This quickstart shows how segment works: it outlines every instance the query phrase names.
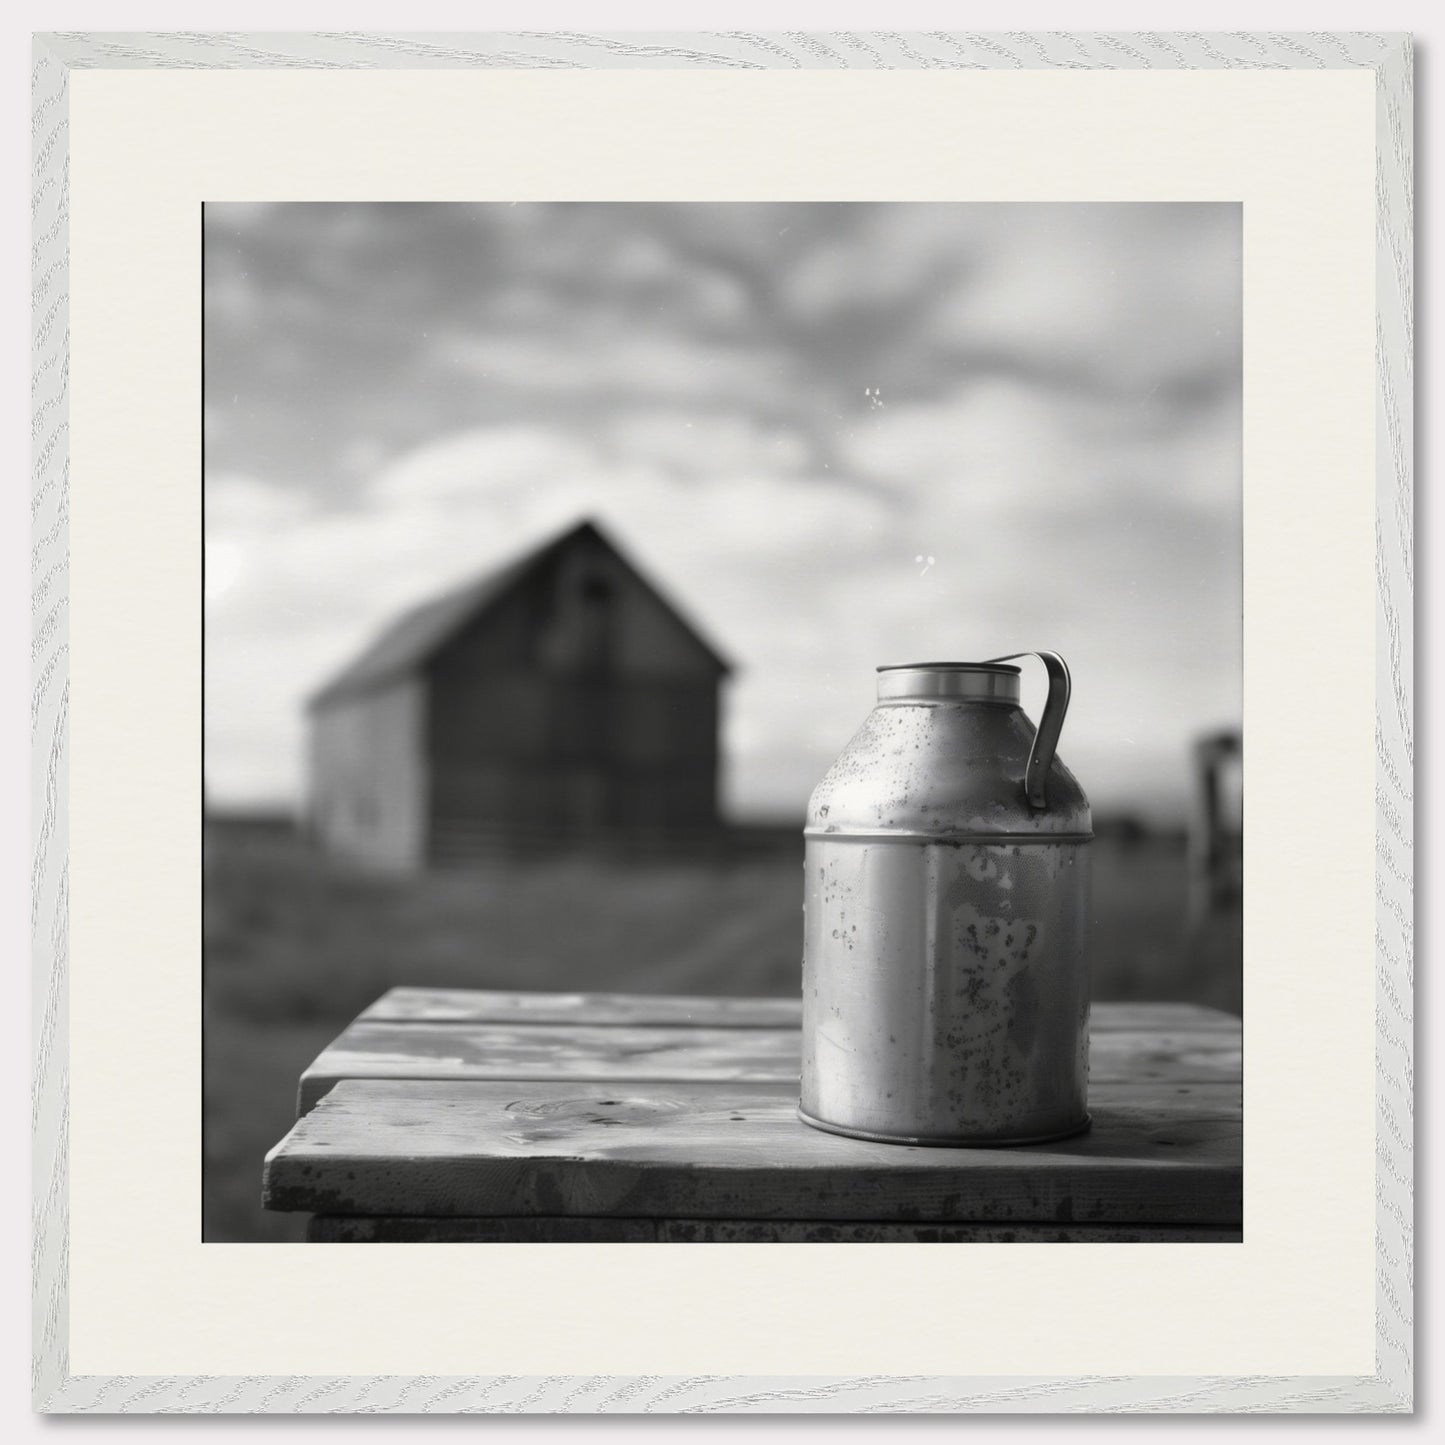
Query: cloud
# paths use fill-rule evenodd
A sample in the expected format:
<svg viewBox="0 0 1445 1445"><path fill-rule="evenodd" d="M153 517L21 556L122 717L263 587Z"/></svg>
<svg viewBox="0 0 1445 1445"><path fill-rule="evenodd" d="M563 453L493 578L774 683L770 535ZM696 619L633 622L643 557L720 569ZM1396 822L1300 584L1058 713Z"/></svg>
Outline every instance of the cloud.
<svg viewBox="0 0 1445 1445"><path fill-rule="evenodd" d="M861 222L798 257L781 281L780 292L789 315L824 331L867 320L882 368L902 371L909 386L921 390L968 376L1013 375L1065 392L1147 395L1188 406L1238 382L1241 336L1240 209L1232 206L1048 205L906 206L865 208Z"/></svg>
<svg viewBox="0 0 1445 1445"><path fill-rule="evenodd" d="M844 225L816 245L801 252L782 273L778 290L791 315L814 323L848 312L878 312L911 308L915 302L935 300L940 286L954 285L993 244L997 225L988 207L969 207L966 214L952 206L906 205L862 208L853 226Z"/></svg>
<svg viewBox="0 0 1445 1445"><path fill-rule="evenodd" d="M578 393L693 402L709 405L745 403L766 404L798 388L800 381L796 360L781 349L765 345L718 344L656 328L630 327L607 320L587 328L569 327L564 338L533 332L456 333L439 344L440 358L482 381L552 393Z"/></svg>
<svg viewBox="0 0 1445 1445"><path fill-rule="evenodd" d="M262 233L276 220L278 202L207 202L206 207L206 225L209 233L251 235Z"/></svg>
<svg viewBox="0 0 1445 1445"><path fill-rule="evenodd" d="M396 459L374 477L369 488L368 504L380 512L439 503L447 505L485 494L501 505L512 501L514 493L531 491L574 474L592 463L587 449L562 435L530 426L475 427L438 438Z"/></svg>
<svg viewBox="0 0 1445 1445"><path fill-rule="evenodd" d="M1018 210L1007 238L945 292L931 313L930 338L947 349L1011 353L1046 373L1071 367L1098 387L1131 392L1166 392L1180 387L1237 384L1242 315L1239 285L1239 212L1235 208L1049 207Z"/></svg>
<svg viewBox="0 0 1445 1445"><path fill-rule="evenodd" d="M308 515L316 515L319 510L311 498L293 489L275 486L248 475L220 470L207 470L205 500L208 534L236 534L248 538L269 536L274 529L287 526Z"/></svg>
<svg viewBox="0 0 1445 1445"><path fill-rule="evenodd" d="M738 412L724 413L655 407L618 413L600 427L600 441L614 456L645 461L674 476L799 473L815 461L809 437L799 429Z"/></svg>
<svg viewBox="0 0 1445 1445"><path fill-rule="evenodd" d="M575 225L555 233L551 244L532 235L525 257L519 257L529 274L561 284L568 295L579 291L614 308L665 311L673 320L713 327L725 327L746 317L750 303L748 292L737 278L674 245L662 234L601 226L584 231Z"/></svg>
<svg viewBox="0 0 1445 1445"><path fill-rule="evenodd" d="M879 407L856 421L838 440L843 461L864 474L895 487L923 483L943 488L949 498L964 498L981 518L1001 509L1029 512L1037 526L1073 505L1106 510L1111 503L1147 504L1152 497L1227 513L1238 509L1241 458L1237 404L1207 408L1165 429L1137 405L1095 397L1063 397L1024 378L995 376L969 382L931 401Z"/></svg>
<svg viewBox="0 0 1445 1445"><path fill-rule="evenodd" d="M595 516L741 667L727 698L728 796L751 812L794 810L871 704L874 666L929 655L979 656L1043 645L1066 651L1078 678L1065 755L1087 759L1113 795L1137 803L1180 760L1193 730L1238 718L1240 237L1238 207L827 205L290 206L207 209L207 770L214 797L294 796L300 789L301 700L400 609L501 563L582 516ZM1150 738L1152 763L1118 740Z"/></svg>
<svg viewBox="0 0 1445 1445"><path fill-rule="evenodd" d="M204 304L207 323L243 330L255 327L268 303L264 290L254 283L240 258L214 249L208 260Z"/></svg>

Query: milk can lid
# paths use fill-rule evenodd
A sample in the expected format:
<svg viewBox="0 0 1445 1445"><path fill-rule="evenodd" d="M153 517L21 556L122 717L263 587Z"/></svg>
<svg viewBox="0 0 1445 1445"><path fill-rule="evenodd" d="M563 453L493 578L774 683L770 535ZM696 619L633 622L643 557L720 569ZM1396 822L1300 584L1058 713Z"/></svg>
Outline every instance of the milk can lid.
<svg viewBox="0 0 1445 1445"><path fill-rule="evenodd" d="M880 666L877 670L877 694L880 702L920 699L999 702L1017 704L1020 694L1020 667L998 663L924 662L909 664Z"/></svg>
<svg viewBox="0 0 1445 1445"><path fill-rule="evenodd" d="M908 670L918 670L996 672L1019 674L1022 670L1017 666L1001 663L949 662L930 661L904 664L881 665L876 668L879 673Z"/></svg>

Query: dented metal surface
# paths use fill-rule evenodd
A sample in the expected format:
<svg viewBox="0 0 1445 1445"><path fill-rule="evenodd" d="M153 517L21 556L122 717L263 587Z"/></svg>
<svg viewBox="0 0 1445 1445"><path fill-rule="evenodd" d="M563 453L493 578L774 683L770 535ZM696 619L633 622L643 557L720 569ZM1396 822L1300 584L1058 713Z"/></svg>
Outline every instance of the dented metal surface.
<svg viewBox="0 0 1445 1445"><path fill-rule="evenodd" d="M806 824L801 1115L807 1122L835 1132L906 1143L987 1145L1060 1138L1087 1127L1089 804L1078 784L1056 756L1047 764L1041 806L1031 804L1024 781L1036 730L1018 705L1019 668L995 664L925 664L880 671L880 702L812 795ZM1067 705L1067 669L1064 688L1052 694L1044 725L1056 735L1058 697Z"/></svg>

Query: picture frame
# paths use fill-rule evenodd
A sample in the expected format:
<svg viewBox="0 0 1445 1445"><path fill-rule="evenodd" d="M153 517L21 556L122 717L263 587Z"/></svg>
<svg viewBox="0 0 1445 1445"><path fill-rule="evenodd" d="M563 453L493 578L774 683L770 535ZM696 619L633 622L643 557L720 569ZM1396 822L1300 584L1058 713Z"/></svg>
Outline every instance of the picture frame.
<svg viewBox="0 0 1445 1445"><path fill-rule="evenodd" d="M45 1413L179 1412L648 1413L1408 1412L1412 1407L1413 769L1412 43L1399 34L678 34L576 35L493 32L456 37L367 34L48 34L35 37L32 73L33 928L33 1405ZM121 810L133 793L106 790L120 768L144 778L149 743L125 721L98 717L106 646L80 637L118 587L142 599L157 625L141 651L167 647L162 613L198 579L193 510L184 493L198 478L198 459L181 438L144 522L152 562L138 570L109 559L94 520L94 413L107 407L103 374L76 344L83 319L91 333L124 323L112 306L122 270L86 270L78 259L99 207L91 172L72 163L95 118L141 84L160 88L172 105L203 103L206 83L229 75L375 78L380 108L400 104L385 81L421 71L470 78L566 69L569 73L930 73L942 78L1019 72L1076 86L1080 73L1195 74L1201 115L1211 90L1251 74L1368 76L1373 108L1374 214L1355 218L1374 260L1373 355L1353 359L1374 386L1373 615L1350 635L1373 658L1374 832L1354 813L1342 831L1375 861L1368 881L1343 862L1335 881L1368 887L1373 913L1373 1093L1333 1101L1375 1160L1368 1266L1348 1275L1373 1323L1373 1370L1288 1372L1270 1364L1192 1374L1116 1363L1065 1374L1019 1358L1018 1368L985 1372L737 1370L725 1350L709 1369L591 1372L570 1368L465 1372L392 1367L383 1348L325 1369L255 1368L284 1338L225 1368L190 1372L170 1362L97 1371L105 1316L113 1326L119 1305L98 1281L117 1253L77 1208L112 1186L117 1210L137 1190L119 1151L142 1147L107 1128L77 1067L106 1003L94 989L96 940L109 936L120 959L143 947L155 914L131 918L122 897L96 888L105 851L73 824L80 808ZM187 786L154 794L140 833L180 898L198 892L199 756L190 756ZM150 1073L183 1079L196 1045L175 1043L158 1016L146 1066L110 1082L142 1114ZM195 355L168 355L162 327L146 339L154 389L200 411ZM199 717L191 696L199 638L149 701L184 730ZM183 257L200 239L179 230L185 210L150 213L137 193L135 231ZM168 1164L198 1172L197 1108L175 1096ZM326 1263L294 1267L308 1289L335 1288L354 1252L326 1251ZM167 1248L166 1220L127 1234L117 1214L117 1235L138 1255ZM1260 771L1246 774L1253 818L1276 819L1280 800ZM210 1246L233 1284L267 1246ZM1246 1133L1246 1205L1268 1139ZM1246 870L1267 868L1278 839L1263 827ZM189 1268L178 1252L147 1308L168 1308L160 1298ZM199 943L195 903L175 912L178 935ZM1246 610L1275 604L1246 581ZM136 648L134 635L110 634L109 647ZM1342 1144L1338 1169L1359 1168ZM135 991L166 987L137 978Z"/></svg>

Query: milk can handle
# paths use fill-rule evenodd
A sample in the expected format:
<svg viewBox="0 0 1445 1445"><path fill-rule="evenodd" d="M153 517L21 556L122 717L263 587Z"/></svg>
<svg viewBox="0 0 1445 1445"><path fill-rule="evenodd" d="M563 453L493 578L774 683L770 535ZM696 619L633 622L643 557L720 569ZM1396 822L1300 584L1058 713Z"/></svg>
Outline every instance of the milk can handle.
<svg viewBox="0 0 1445 1445"><path fill-rule="evenodd" d="M1046 782L1054 757L1071 694L1071 681L1068 667L1061 655L1049 650L1037 650L990 659L989 662L1006 662L1032 656L1041 661L1047 672L1049 683L1046 701L1026 765L1025 792L1031 809L1041 810L1047 807Z"/></svg>

